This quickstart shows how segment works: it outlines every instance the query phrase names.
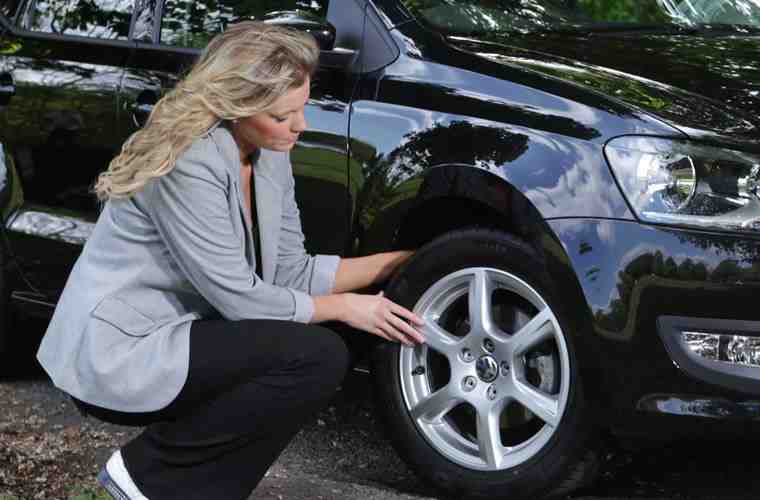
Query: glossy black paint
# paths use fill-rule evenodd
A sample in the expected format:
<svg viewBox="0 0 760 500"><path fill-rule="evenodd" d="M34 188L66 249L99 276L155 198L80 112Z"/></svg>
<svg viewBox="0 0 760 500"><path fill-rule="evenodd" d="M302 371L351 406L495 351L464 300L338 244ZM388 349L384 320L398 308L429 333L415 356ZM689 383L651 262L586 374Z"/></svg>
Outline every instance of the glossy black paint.
<svg viewBox="0 0 760 500"><path fill-rule="evenodd" d="M548 222L568 258L567 271L574 274L582 290L586 307L576 312L592 327L582 335L586 352L605 353L596 358L603 377L596 379L611 408L631 410L657 408L646 403L659 394L686 394L707 399L720 398L737 403L750 399L750 395L704 383L688 376L672 361L658 335L657 319L662 315L755 321L760 320L760 311L756 306L756 298L760 292L760 238L643 225L635 222L592 219L558 219Z"/></svg>
<svg viewBox="0 0 760 500"><path fill-rule="evenodd" d="M760 64L757 59L757 48L760 35L738 35L734 32L722 32L716 29L686 35L651 32L647 33L586 33L491 37L485 46L453 41L460 48L476 51L481 48L490 53L487 57L504 57L509 61L555 74L616 98L659 117L683 131L704 130L744 138L756 142L760 133L758 114L760 110ZM494 50L494 43L501 48Z"/></svg>
<svg viewBox="0 0 760 500"><path fill-rule="evenodd" d="M26 275L47 298L55 298L65 282L71 266L72 242L55 237L72 226L86 226L97 218L97 204L90 191L96 176L108 162L122 140L116 103L118 88L131 45L124 41L101 41L109 50L102 50L87 39L69 37L63 41L43 34L29 33L20 36L5 32L0 41L8 49L0 62L0 71L12 81L15 91L0 114L4 145L13 152L14 165L23 189L24 204L9 222L10 227L37 227L36 232L9 230L9 240ZM48 214L59 214L67 219L51 220ZM24 292L13 287L16 293Z"/></svg>
<svg viewBox="0 0 760 500"><path fill-rule="evenodd" d="M661 314L758 321L759 311L753 302L760 286L760 239L752 237L644 225L635 220L602 155L605 142L620 135L646 135L703 141L754 152L760 149L758 38L715 34L628 33L495 36L480 39L444 38L416 23L396 0L331 2L326 19L336 28L335 50L322 53L324 63L315 77L305 116L310 125L292 154L297 196L309 251L351 256L396 248L416 248L455 228L478 225L510 232L530 244L549 270L570 319L588 395L600 422L632 430L646 412L706 417L711 408L730 408L734 418L753 418L756 407L748 395L693 379L675 366L658 337L655 323ZM153 104L177 82L199 51L159 44L161 2L147 1L133 19L131 41L117 42L37 35L6 29L0 37L0 100L7 100L1 116L2 140L11 157L7 171L18 178L25 197L6 195L6 228L28 281L8 280L10 290L27 308L32 299L52 306L98 212L87 189L127 136L143 124ZM46 108L58 110L64 119L45 118ZM15 84L15 95L2 94Z"/></svg>
<svg viewBox="0 0 760 500"><path fill-rule="evenodd" d="M421 107L472 115L505 123L518 124L588 140L604 141L605 137L630 133L650 134L679 133L657 120L617 100L575 84L571 81L535 71L528 67L500 62L497 57L481 57L478 53L461 50L438 35L427 31L415 23L406 23L392 32L405 57L386 69L384 78L387 89L382 89L378 98L395 102L422 98ZM402 93L394 89L410 81L428 82L431 93Z"/></svg>

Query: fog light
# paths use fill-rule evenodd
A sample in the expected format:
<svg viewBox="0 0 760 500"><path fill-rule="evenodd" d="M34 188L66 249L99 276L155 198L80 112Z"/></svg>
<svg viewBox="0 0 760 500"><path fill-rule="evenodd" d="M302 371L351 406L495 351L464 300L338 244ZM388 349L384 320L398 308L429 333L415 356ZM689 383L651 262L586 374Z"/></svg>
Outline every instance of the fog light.
<svg viewBox="0 0 760 500"><path fill-rule="evenodd" d="M685 344L691 352L701 357L712 360L750 366L760 366L760 337L753 337L736 335L714 334L709 333L684 331L682 335Z"/></svg>
<svg viewBox="0 0 760 500"><path fill-rule="evenodd" d="M720 335L692 332L682 332L682 335L687 346L691 352L705 358L718 361L719 357Z"/></svg>
<svg viewBox="0 0 760 500"><path fill-rule="evenodd" d="M739 364L748 365L760 366L760 338L753 337L739 336L729 336L726 352L727 361Z"/></svg>

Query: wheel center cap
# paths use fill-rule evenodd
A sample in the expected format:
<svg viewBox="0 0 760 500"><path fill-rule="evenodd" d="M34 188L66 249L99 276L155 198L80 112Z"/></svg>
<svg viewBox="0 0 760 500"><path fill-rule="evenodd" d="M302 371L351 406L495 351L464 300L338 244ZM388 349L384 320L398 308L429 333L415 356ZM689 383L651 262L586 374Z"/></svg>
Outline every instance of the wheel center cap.
<svg viewBox="0 0 760 500"><path fill-rule="evenodd" d="M476 361L476 373L481 380L488 383L492 382L497 378L499 371L499 365L493 357L489 355L483 355Z"/></svg>

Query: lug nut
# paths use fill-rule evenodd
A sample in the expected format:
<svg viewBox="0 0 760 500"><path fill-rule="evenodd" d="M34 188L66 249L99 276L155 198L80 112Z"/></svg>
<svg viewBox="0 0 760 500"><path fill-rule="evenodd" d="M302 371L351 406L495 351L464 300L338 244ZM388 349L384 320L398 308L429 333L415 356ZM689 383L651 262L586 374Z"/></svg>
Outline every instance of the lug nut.
<svg viewBox="0 0 760 500"><path fill-rule="evenodd" d="M486 351L490 353L494 351L495 347L493 341L490 339L485 339L483 342L483 346Z"/></svg>
<svg viewBox="0 0 760 500"><path fill-rule="evenodd" d="M487 391L487 396L489 400L493 400L496 398L497 392L496 388L493 385L489 387Z"/></svg>
<svg viewBox="0 0 760 500"><path fill-rule="evenodd" d="M506 361L502 361L501 364L501 372L502 376L507 376L509 372L509 365Z"/></svg>
<svg viewBox="0 0 760 500"><path fill-rule="evenodd" d="M473 390L477 384L477 382L475 378L471 376L468 376L463 379L462 383L462 387L465 392L469 392Z"/></svg>
<svg viewBox="0 0 760 500"><path fill-rule="evenodd" d="M464 348L461 353L461 357L464 362L469 362L473 361L474 357L472 353L469 349L465 348Z"/></svg>

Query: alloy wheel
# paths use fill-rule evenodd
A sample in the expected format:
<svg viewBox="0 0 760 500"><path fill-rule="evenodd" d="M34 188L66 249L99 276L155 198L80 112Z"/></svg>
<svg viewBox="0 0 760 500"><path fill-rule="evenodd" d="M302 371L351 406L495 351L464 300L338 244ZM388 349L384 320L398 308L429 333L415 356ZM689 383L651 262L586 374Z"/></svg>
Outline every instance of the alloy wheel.
<svg viewBox="0 0 760 500"><path fill-rule="evenodd" d="M415 425L428 442L447 459L473 470L496 471L514 467L532 458L545 446L560 424L568 400L570 372L568 349L560 325L550 307L537 291L517 276L494 268L477 267L464 269L445 276L428 289L413 309L425 320L426 343L413 347L402 347L399 355L400 381L406 406Z"/></svg>

